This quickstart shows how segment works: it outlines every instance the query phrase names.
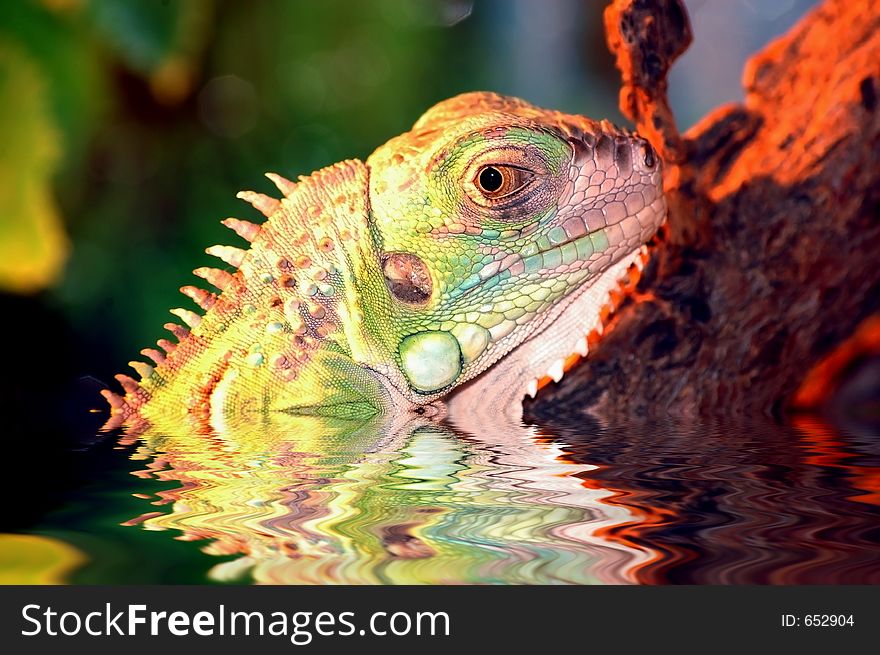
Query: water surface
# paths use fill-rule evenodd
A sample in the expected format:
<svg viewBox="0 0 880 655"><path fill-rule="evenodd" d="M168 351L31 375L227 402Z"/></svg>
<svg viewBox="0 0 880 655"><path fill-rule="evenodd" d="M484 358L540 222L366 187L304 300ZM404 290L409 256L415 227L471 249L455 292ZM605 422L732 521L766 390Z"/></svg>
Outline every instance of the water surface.
<svg viewBox="0 0 880 655"><path fill-rule="evenodd" d="M638 421L616 426L573 418L480 439L444 425L425 424L390 434L345 431L346 439L318 439L306 429L238 432L235 437L147 433L137 438L111 435L79 457L100 459L104 468L91 484L70 493L64 504L27 531L73 547L81 554L62 579L69 582L104 582L554 584L637 583L880 583L878 523L880 449L876 435L837 430L817 419L801 417L788 426L765 420L729 422Z"/></svg>

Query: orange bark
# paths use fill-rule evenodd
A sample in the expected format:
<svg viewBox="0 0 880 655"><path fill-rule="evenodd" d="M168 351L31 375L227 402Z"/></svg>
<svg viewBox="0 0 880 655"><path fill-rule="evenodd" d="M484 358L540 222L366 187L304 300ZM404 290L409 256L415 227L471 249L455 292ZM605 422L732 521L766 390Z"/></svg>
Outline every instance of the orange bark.
<svg viewBox="0 0 880 655"><path fill-rule="evenodd" d="M679 135L665 99L665 72L690 40L685 9L676 0L617 0L606 14L609 42L623 71L622 108L664 156L670 209L668 226L656 244L637 291L618 308L614 328L559 385L550 385L526 410L535 416L563 410L603 415L643 413L708 414L784 410L810 370L880 308L880 68L880 3L827 0L787 33L751 59L744 72L745 102L717 109L684 135Z"/></svg>

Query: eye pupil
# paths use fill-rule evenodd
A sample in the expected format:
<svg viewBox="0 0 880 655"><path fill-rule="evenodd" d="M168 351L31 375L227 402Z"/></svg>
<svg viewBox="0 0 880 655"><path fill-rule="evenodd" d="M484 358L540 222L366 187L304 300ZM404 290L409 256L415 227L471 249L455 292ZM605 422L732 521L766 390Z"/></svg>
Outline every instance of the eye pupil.
<svg viewBox="0 0 880 655"><path fill-rule="evenodd" d="M488 192L495 192L501 188L503 181L503 175L496 167L488 166L481 171L479 177L479 183L482 189Z"/></svg>

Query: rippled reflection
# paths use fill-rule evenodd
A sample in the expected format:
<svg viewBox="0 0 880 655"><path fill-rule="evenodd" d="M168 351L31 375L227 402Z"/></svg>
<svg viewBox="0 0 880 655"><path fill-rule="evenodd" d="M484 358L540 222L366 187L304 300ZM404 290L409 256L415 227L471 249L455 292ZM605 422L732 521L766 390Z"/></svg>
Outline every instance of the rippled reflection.
<svg viewBox="0 0 880 655"><path fill-rule="evenodd" d="M789 427L765 421L720 421L683 424L678 421L628 424L625 431L605 427L585 435L582 427L561 422L553 428L572 444L565 448L567 459L596 467L583 474L586 483L614 490L606 502L627 506L637 519L611 527L600 535L630 546L651 549L656 555L630 573L641 583L783 584L842 583L880 583L879 517L880 441L875 433L843 435L817 419L800 417Z"/></svg>
<svg viewBox="0 0 880 655"><path fill-rule="evenodd" d="M694 424L643 422L611 427L575 421L478 437L428 422L390 430L374 425L335 424L299 417L292 423L235 430L235 436L142 434L136 456L148 463L140 474L178 483L174 489L158 493L149 512L128 522L146 529L174 531L177 538L205 541L206 553L235 556L218 562L207 574L214 580L272 583L711 583L880 582L877 549L878 459L876 438L842 437L815 420L784 428L770 423Z"/></svg>

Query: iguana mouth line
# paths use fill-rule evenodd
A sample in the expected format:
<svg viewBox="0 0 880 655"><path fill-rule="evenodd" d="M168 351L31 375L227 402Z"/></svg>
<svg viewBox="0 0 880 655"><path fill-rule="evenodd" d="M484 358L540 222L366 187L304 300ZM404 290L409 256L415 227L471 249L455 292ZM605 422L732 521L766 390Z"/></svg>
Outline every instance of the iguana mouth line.
<svg viewBox="0 0 880 655"><path fill-rule="evenodd" d="M569 349L567 354L553 361L544 373L530 379L525 394L534 399L538 390L551 382L559 383L566 372L580 360L587 357L590 350L601 338L607 326L619 307L624 297L632 295L636 285L641 278L644 267L650 259L653 248L644 244L624 258L630 261L623 269L614 274L614 265L596 275L595 282L600 283L603 276L610 275L608 287L590 323ZM573 304L582 296L592 292L592 283L580 289L566 302L566 306Z"/></svg>

